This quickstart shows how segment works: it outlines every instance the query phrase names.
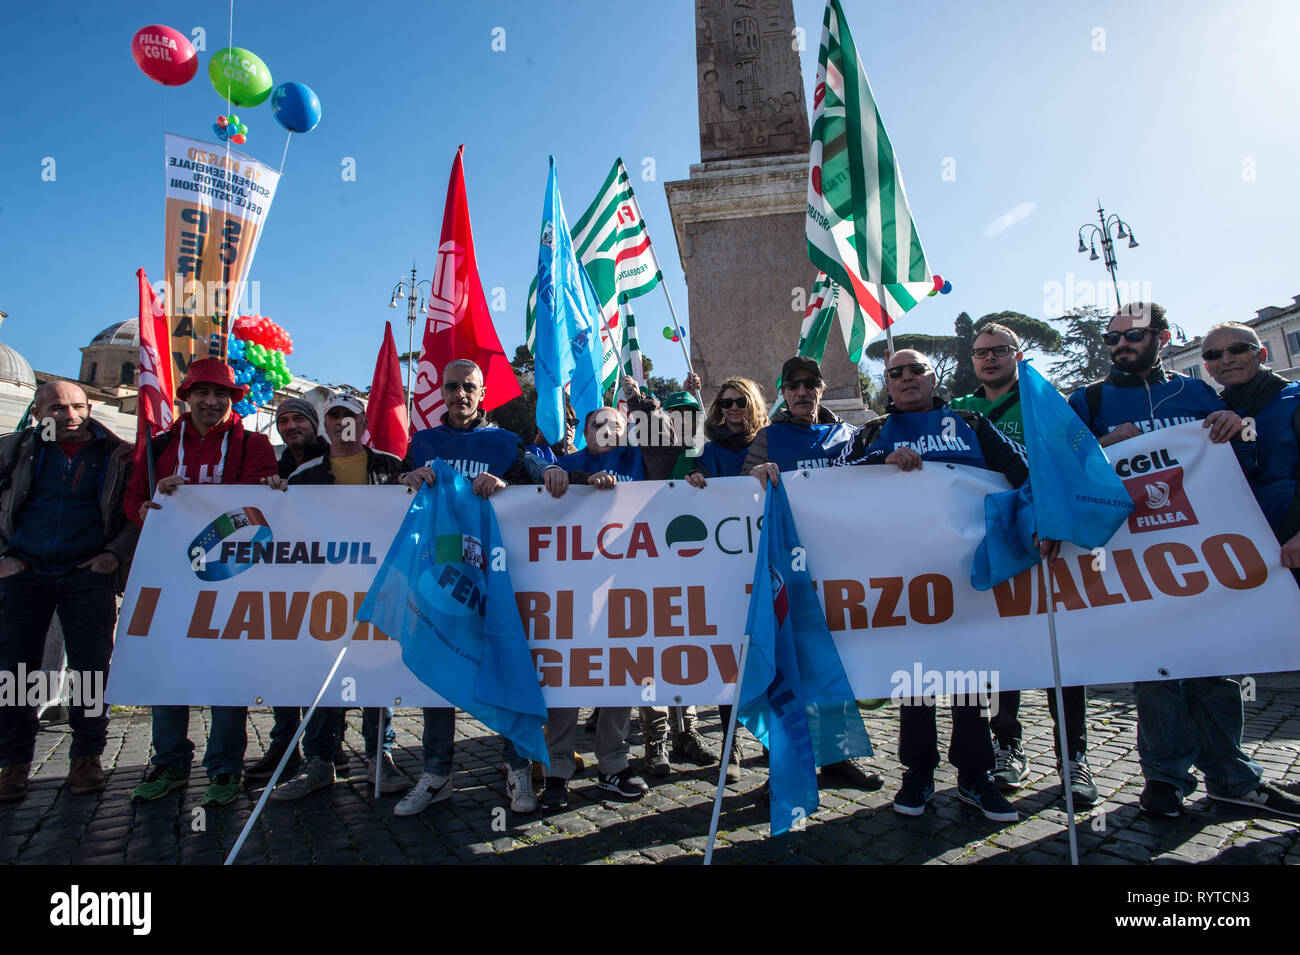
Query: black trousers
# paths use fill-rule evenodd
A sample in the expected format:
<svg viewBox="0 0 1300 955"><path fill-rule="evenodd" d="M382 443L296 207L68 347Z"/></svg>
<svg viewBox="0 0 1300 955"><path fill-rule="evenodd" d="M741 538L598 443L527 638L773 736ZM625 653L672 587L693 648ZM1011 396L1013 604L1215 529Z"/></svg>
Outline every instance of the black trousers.
<svg viewBox="0 0 1300 955"><path fill-rule="evenodd" d="M953 705L952 710L952 735L948 752L948 761L957 767L960 778L984 776L994 768L994 757L987 719L983 715L982 706L976 705ZM936 713L936 707L917 700L903 700L900 709L899 760L905 768L932 772L939 764Z"/></svg>
<svg viewBox="0 0 1300 955"><path fill-rule="evenodd" d="M1062 694L1065 710L1065 725L1067 741L1071 755L1086 752L1087 741L1086 720L1086 695L1084 686L1062 687ZM1019 742L1022 738L1022 726L1018 719L1020 700L1020 691L999 692L997 712L989 720L993 735L1000 745L1005 746L1014 741ZM1059 718L1054 687L1046 691L1049 709L1055 725L1059 729ZM1061 759L1058 733L1054 731L1052 739L1058 760Z"/></svg>

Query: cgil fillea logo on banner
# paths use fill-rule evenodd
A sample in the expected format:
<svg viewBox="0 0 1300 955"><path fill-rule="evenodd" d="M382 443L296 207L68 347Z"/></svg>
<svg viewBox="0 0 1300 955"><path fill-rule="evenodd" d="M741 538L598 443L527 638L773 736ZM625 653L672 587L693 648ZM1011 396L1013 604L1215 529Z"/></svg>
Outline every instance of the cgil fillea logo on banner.
<svg viewBox="0 0 1300 955"><path fill-rule="evenodd" d="M56 671L28 670L24 662L19 662L16 671L0 671L0 708L17 706L38 708L65 700L69 708L84 709L88 717L97 718L104 713L104 671L68 671L65 677Z"/></svg>
<svg viewBox="0 0 1300 955"><path fill-rule="evenodd" d="M151 893L147 891L98 892L81 890L78 884L73 884L67 892L57 892L51 895L50 925L58 927L126 926L131 928L134 935L141 936L151 934Z"/></svg>

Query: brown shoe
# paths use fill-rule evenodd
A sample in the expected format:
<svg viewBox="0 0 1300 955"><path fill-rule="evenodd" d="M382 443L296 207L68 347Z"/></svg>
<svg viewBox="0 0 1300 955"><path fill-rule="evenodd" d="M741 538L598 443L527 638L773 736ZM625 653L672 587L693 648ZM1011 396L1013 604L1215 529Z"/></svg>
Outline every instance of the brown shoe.
<svg viewBox="0 0 1300 955"><path fill-rule="evenodd" d="M0 771L0 802L12 802L20 800L25 797L29 784L30 763L19 763L3 767Z"/></svg>
<svg viewBox="0 0 1300 955"><path fill-rule="evenodd" d="M86 794L98 792L104 789L106 785L106 774L101 765L100 758L97 754L72 758L67 782L71 794Z"/></svg>

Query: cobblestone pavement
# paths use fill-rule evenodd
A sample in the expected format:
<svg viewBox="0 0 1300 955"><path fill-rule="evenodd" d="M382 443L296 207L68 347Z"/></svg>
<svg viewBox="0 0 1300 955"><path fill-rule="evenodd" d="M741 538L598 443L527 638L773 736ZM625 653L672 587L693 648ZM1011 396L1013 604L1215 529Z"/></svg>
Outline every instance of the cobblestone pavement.
<svg viewBox="0 0 1300 955"><path fill-rule="evenodd" d="M391 810L401 796L382 796L376 804L365 783L359 711L349 711L346 745L351 756L350 775L331 788L292 803L270 802L242 851L239 863L701 863L718 769L685 766L666 779L646 778L652 792L635 803L606 797L595 785L591 734L579 731L578 746L589 766L571 781L569 810L553 814L514 815L506 800L500 740L461 713L457 723L455 794L416 817L398 819ZM937 776L938 794L922 818L895 815L889 804L902 775L896 757L897 718L891 707L866 713L885 788L877 793L823 789L822 806L799 833L769 838L762 785L767 775L759 749L749 737L744 777L726 791L715 863L1067 864L1069 855L1061 788L1053 766L1052 727L1043 693L1025 693L1021 710L1032 775L1012 801L1022 815L1018 824L992 824L955 798L955 771L944 763ZM115 712L103 764L111 771L108 789L94 796L71 796L64 787L70 737L65 724L41 731L31 790L23 802L0 806L0 862L219 864L231 848L261 792L252 788L228 807L200 810L205 781L199 768L208 710L191 710L191 737L199 747L189 786L155 803L132 805L128 796L144 772L150 745L149 710ZM1136 750L1134 705L1129 687L1092 688L1089 703L1090 763L1103 801L1078 821L1081 862L1092 865L1166 863L1292 863L1300 861L1299 830L1288 821L1256 816L1208 801L1200 788L1177 821L1145 818L1137 806L1142 783ZM1274 781L1300 774L1300 673L1261 676L1246 710L1245 746ZM401 769L416 778L421 762L419 709L397 713L394 758ZM258 708L250 720L248 761L259 757L268 743L271 713ZM720 749L717 710L701 712L701 729ZM941 746L951 728L945 713L940 720ZM640 740L633 740L634 768L640 768Z"/></svg>

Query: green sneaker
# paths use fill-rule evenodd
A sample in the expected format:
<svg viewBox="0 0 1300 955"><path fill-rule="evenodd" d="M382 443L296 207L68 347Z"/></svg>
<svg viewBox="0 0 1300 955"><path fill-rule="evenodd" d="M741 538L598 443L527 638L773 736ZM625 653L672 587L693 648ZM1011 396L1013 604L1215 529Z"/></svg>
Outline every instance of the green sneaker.
<svg viewBox="0 0 1300 955"><path fill-rule="evenodd" d="M234 801L240 792L241 777L239 773L223 773L212 779L204 795L201 805L206 806L219 806L226 805Z"/></svg>
<svg viewBox="0 0 1300 955"><path fill-rule="evenodd" d="M152 765L148 771L143 781L132 791L131 802L140 802L157 800L174 790L185 786L189 779L189 773L176 767L157 765Z"/></svg>

